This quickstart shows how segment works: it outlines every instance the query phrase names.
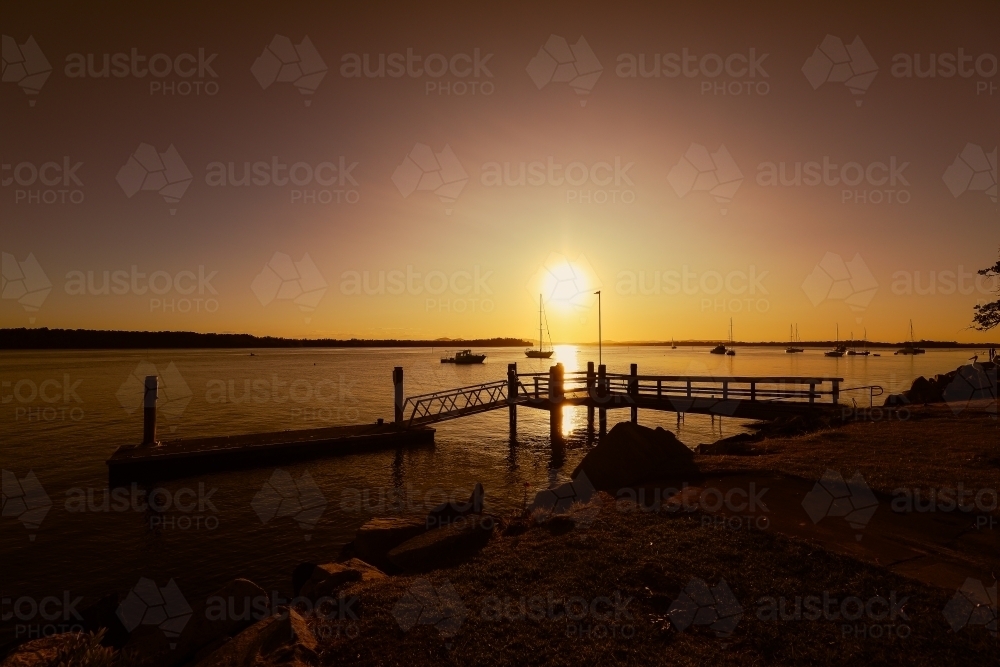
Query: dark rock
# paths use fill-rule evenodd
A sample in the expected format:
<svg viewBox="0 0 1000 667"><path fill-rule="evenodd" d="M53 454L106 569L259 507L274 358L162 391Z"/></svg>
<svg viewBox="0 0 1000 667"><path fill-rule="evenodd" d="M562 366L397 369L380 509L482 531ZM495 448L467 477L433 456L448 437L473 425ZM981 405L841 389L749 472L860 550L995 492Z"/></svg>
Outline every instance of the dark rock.
<svg viewBox="0 0 1000 667"><path fill-rule="evenodd" d="M652 429L627 422L622 422L615 425L585 457L571 476L575 479L584 472L594 488L615 494L618 490L649 481L666 480L689 481L702 478L694 459L694 453L670 432L660 428Z"/></svg>
<svg viewBox="0 0 1000 667"><path fill-rule="evenodd" d="M385 574L377 568L357 558L353 558L343 563L329 563L316 566L309 580L305 582L301 589L300 594L304 597L314 600L323 597L335 597L350 583L361 581L372 581L386 578Z"/></svg>
<svg viewBox="0 0 1000 667"><path fill-rule="evenodd" d="M389 552L387 558L391 564L405 572L424 572L457 564L471 558L488 543L496 526L496 520L490 516L471 515L457 520L449 525L431 530L406 541Z"/></svg>
<svg viewBox="0 0 1000 667"><path fill-rule="evenodd" d="M85 608L80 613L83 620L81 624L85 631L95 633L102 629L105 631L102 640L102 645L120 648L128 641L129 633L122 623L117 613L121 598L117 592L112 592Z"/></svg>
<svg viewBox="0 0 1000 667"><path fill-rule="evenodd" d="M435 528L450 524L456 519L475 514L482 514L484 502L484 490L481 483L477 483L472 493L467 501L463 503L453 502L447 502L437 506L429 512L426 523L428 528Z"/></svg>
<svg viewBox="0 0 1000 667"><path fill-rule="evenodd" d="M296 596L299 594L303 586L312 576L317 566L316 564L308 562L302 562L294 568L292 578L293 590Z"/></svg>
<svg viewBox="0 0 1000 667"><path fill-rule="evenodd" d="M269 603L267 593L253 582L245 579L235 579L213 593L203 602L194 606L194 612L177 640L176 648L169 655L169 663L175 665L184 663L193 657L205 646L236 635L255 622L269 613Z"/></svg>
<svg viewBox="0 0 1000 667"><path fill-rule="evenodd" d="M762 434L749 434L743 433L721 439L712 444L700 444L697 449L697 454L708 455L752 455L758 453L752 448L752 443L757 442L763 439Z"/></svg>
<svg viewBox="0 0 1000 667"><path fill-rule="evenodd" d="M357 556L366 562L381 568L385 567L388 562L387 555L392 549L417 536L427 531L427 524L425 518L385 517L376 517L366 523L357 531L354 543Z"/></svg>
<svg viewBox="0 0 1000 667"><path fill-rule="evenodd" d="M293 610L283 607L278 609L276 614L260 621L249 627L197 663L197 667L252 667L263 664L315 664L319 661L316 652L318 642L301 615Z"/></svg>

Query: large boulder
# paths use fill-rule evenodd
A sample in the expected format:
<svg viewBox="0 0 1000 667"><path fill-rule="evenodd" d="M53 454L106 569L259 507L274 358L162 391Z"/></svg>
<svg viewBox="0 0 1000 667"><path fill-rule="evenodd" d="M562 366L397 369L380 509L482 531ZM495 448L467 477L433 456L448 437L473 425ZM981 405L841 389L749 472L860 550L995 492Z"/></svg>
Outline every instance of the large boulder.
<svg viewBox="0 0 1000 667"><path fill-rule="evenodd" d="M584 458L571 476L575 479L584 472L594 488L615 494L618 490L646 482L667 480L688 481L700 479L701 474L694 460L694 453L670 432L660 428L653 429L628 422L622 422L615 425Z"/></svg>
<svg viewBox="0 0 1000 667"><path fill-rule="evenodd" d="M428 527L426 519L422 517L376 517L364 524L356 533L354 544L354 550L358 557L364 561L383 568L386 564L388 552L403 543L427 531Z"/></svg>
<svg viewBox="0 0 1000 667"><path fill-rule="evenodd" d="M279 607L276 614L254 624L196 663L197 667L251 667L274 664L293 665L315 664L319 661L316 652L318 642L301 615L291 609Z"/></svg>
<svg viewBox="0 0 1000 667"><path fill-rule="evenodd" d="M246 579L237 578L215 591L202 602L194 606L193 613L177 641L176 647L170 654L169 664L178 665L187 661L207 646L223 643L268 614L269 600L267 593L261 587Z"/></svg>
<svg viewBox="0 0 1000 667"><path fill-rule="evenodd" d="M496 520L490 516L471 515L456 521L446 526L428 531L409 540L389 551L387 558L392 565L405 572L426 572L438 568L451 566L464 561L473 556L487 544L496 526Z"/></svg>
<svg viewBox="0 0 1000 667"><path fill-rule="evenodd" d="M379 569L357 558L352 558L342 563L329 563L316 566L309 580L304 583L298 595L314 600L324 597L335 597L349 584L360 581L365 582L385 579L386 575Z"/></svg>

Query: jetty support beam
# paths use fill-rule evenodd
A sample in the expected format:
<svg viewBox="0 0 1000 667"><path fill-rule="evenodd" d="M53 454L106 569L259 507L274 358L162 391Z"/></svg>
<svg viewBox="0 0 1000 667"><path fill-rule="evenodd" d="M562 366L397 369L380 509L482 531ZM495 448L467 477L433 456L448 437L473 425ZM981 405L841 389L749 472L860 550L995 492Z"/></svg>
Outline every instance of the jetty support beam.
<svg viewBox="0 0 1000 667"><path fill-rule="evenodd" d="M628 389L631 405L631 424L637 424L638 420L638 405L637 407L638 392L637 364L630 364L630 377Z"/></svg>
<svg viewBox="0 0 1000 667"><path fill-rule="evenodd" d="M394 388L394 421L397 426L402 426L403 422L403 408L404 404L403 381L403 366L394 367L392 376Z"/></svg>
<svg viewBox="0 0 1000 667"><path fill-rule="evenodd" d="M517 420L516 403L518 396L518 386L517 367L516 363L509 363L507 370L507 399L509 406L509 428L512 437L516 434L516 426Z"/></svg>
<svg viewBox="0 0 1000 667"><path fill-rule="evenodd" d="M607 399L608 391L606 365L602 364L598 365L597 386L598 403L602 406L598 408L599 416L599 432L602 436L606 433L607 417L607 411L605 406Z"/></svg>
<svg viewBox="0 0 1000 667"><path fill-rule="evenodd" d="M156 445L156 404L158 392L158 376L145 376L144 389L143 412L143 437L142 444L148 446Z"/></svg>

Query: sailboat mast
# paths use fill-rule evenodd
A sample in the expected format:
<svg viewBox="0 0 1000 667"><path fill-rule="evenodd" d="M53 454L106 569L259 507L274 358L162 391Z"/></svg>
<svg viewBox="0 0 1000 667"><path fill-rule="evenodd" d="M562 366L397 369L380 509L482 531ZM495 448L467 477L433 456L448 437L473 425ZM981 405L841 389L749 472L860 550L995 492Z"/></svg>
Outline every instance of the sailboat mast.
<svg viewBox="0 0 1000 667"><path fill-rule="evenodd" d="M540 293L539 298L539 352L541 352L543 348L542 329L542 296Z"/></svg>

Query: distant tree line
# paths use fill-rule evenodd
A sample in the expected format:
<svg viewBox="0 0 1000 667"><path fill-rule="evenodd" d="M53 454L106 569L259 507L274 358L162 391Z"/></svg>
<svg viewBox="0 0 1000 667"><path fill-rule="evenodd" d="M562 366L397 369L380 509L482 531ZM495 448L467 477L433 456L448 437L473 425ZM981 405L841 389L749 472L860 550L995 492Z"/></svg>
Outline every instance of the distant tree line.
<svg viewBox="0 0 1000 667"><path fill-rule="evenodd" d="M386 339L296 339L266 336L262 337L245 334L178 332L162 331L158 332L70 329L28 328L0 329L0 349L170 349L193 348L335 348L398 347L525 347L533 345L530 341L507 337L465 340L461 339L412 340Z"/></svg>

